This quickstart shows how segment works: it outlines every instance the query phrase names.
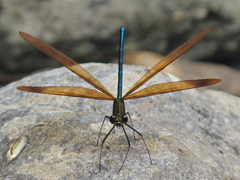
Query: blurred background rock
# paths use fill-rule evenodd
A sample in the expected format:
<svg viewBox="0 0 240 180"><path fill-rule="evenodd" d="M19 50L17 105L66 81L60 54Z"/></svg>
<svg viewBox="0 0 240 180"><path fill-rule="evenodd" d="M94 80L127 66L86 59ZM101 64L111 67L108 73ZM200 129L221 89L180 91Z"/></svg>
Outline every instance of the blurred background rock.
<svg viewBox="0 0 240 180"><path fill-rule="evenodd" d="M0 85L2 86L38 70L60 66L59 64L47 57L27 43L19 36L18 32L23 31L36 37L53 46L75 60L80 63L91 62L102 62L106 63L113 62L118 58L119 26L126 26L125 54L127 57L125 62L129 64L136 64L150 67L163 56L167 54L183 43L189 38L197 34L213 25L217 26L215 30L195 47L181 57L181 61L173 62L172 68L169 72L185 79L195 78L196 73L198 78L205 78L204 74L214 78L219 77L223 79L221 86L215 86L215 88L229 92L236 95L240 95L240 74L238 70L240 69L240 32L240 0L231 0L227 1L221 0L205 0L201 1L193 0L177 1L153 0L131 0L127 1L115 0L73 0L69 1L59 0L37 1L39 0L0 0ZM139 59L143 60L144 64L141 64ZM142 55L147 52L147 57ZM198 65L192 62L198 62Z"/></svg>

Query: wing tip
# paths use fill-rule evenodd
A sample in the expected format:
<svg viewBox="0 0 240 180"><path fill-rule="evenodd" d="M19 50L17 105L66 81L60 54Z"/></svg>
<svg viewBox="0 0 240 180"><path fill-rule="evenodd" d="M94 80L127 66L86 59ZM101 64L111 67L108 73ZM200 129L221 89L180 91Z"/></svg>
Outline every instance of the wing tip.
<svg viewBox="0 0 240 180"><path fill-rule="evenodd" d="M216 28L216 25L214 25L209 28L210 29L212 30Z"/></svg>
<svg viewBox="0 0 240 180"><path fill-rule="evenodd" d="M221 82L221 79L210 79L213 85L214 84Z"/></svg>
<svg viewBox="0 0 240 180"><path fill-rule="evenodd" d="M29 91L29 88L31 87L27 86L21 86L17 87L18 90L25 91Z"/></svg>
<svg viewBox="0 0 240 180"><path fill-rule="evenodd" d="M23 90L24 88L24 86L20 86L16 88L19 90Z"/></svg>
<svg viewBox="0 0 240 180"><path fill-rule="evenodd" d="M23 37L27 34L21 31L19 31L19 35L22 37Z"/></svg>

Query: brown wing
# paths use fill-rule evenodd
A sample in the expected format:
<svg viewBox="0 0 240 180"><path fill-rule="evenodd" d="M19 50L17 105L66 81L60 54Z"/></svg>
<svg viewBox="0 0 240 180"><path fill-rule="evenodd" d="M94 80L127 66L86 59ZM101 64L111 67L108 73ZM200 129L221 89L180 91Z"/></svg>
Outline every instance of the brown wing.
<svg viewBox="0 0 240 180"><path fill-rule="evenodd" d="M106 100L112 100L113 98L109 96L95 90L90 89L81 87L60 86L58 88L57 86L41 87L22 86L21 87L17 87L17 89L24 91L28 91L31 92L49 94L58 95L69 96L78 97L95 99Z"/></svg>
<svg viewBox="0 0 240 180"><path fill-rule="evenodd" d="M125 99L131 99L138 98L155 95L160 94L177 91L195 88L205 86L211 85L217 83L221 81L220 79L202 79L200 80L188 80L173 82L162 83L153 85L138 91L127 96Z"/></svg>
<svg viewBox="0 0 240 180"><path fill-rule="evenodd" d="M169 54L160 61L153 67L143 76L135 83L123 97L125 99L129 99L128 96L137 89L145 83L150 79L156 74L163 69L168 65L174 61L176 59L183 54L192 47L196 44L202 39L210 33L215 27L216 26L213 26L208 29L204 31L192 38L187 41Z"/></svg>
<svg viewBox="0 0 240 180"><path fill-rule="evenodd" d="M19 33L23 39L24 39L29 43L50 57L69 69L70 70L82 78L87 82L99 90L113 99L114 98L112 94L94 77L86 70L73 60L54 48L38 39L34 37L23 32L19 32Z"/></svg>

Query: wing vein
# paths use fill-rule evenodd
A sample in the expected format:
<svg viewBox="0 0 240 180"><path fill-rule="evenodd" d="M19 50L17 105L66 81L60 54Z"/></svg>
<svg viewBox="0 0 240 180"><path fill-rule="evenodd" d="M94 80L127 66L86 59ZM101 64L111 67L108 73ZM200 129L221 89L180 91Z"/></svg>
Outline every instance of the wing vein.
<svg viewBox="0 0 240 180"><path fill-rule="evenodd" d="M127 96L125 99L131 99L138 98L155 95L160 94L177 91L189 89L206 86L210 85L215 84L221 81L220 79L201 79L197 80L186 80L174 82L170 82L157 84L153 85L138 91Z"/></svg>
<svg viewBox="0 0 240 180"><path fill-rule="evenodd" d="M153 67L143 76L133 85L123 97L125 99L133 92L136 90L150 79L156 74L162 70L168 65L178 58L180 56L183 54L196 44L202 39L210 33L215 27L216 26L213 26L208 29L204 31L192 38L187 41L169 54L160 61Z"/></svg>
<svg viewBox="0 0 240 180"><path fill-rule="evenodd" d="M112 94L94 77L86 70L81 66L73 60L64 54L57 50L51 46L32 36L23 32L19 32L22 37L29 43L35 47L39 50L58 62L79 76L94 87L102 92L108 96L112 98L114 98Z"/></svg>
<svg viewBox="0 0 240 180"><path fill-rule="evenodd" d="M106 100L110 100L114 99L112 98L107 95L95 90L81 87L65 86L51 86L41 87L25 86L21 86L16 88L23 91L25 91L37 93L49 94L56 95L68 96L77 97L87 98L94 99Z"/></svg>

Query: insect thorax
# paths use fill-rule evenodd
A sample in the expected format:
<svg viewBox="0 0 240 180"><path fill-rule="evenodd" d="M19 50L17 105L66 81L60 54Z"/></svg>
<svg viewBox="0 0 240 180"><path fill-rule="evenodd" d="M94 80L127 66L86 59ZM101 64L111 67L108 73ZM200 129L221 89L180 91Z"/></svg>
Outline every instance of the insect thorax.
<svg viewBox="0 0 240 180"><path fill-rule="evenodd" d="M120 98L120 99L115 98L113 104L113 114L110 118L110 122L115 125L117 126L121 126L122 124L127 122L128 121L128 117L126 115L125 110L124 99Z"/></svg>

